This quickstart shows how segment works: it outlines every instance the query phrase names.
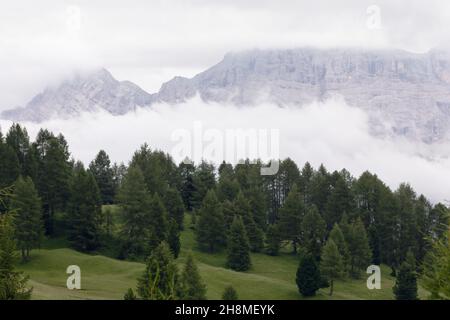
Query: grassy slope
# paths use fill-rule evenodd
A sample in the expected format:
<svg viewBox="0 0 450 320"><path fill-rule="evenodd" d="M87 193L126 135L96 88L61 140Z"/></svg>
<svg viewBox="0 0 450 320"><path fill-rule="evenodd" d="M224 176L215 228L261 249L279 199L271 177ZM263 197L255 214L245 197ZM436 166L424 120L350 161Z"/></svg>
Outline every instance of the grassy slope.
<svg viewBox="0 0 450 320"><path fill-rule="evenodd" d="M73 250L60 247L66 246L64 242L51 241L46 244L45 249L32 251L32 260L26 264L20 265L20 269L31 276L30 284L34 287L33 299L122 299L123 295L128 288L136 286L136 280L144 269L144 265L140 263L121 261L97 255L86 255ZM285 253L278 257L272 257L262 254L252 254L253 267L249 272L241 273L225 269L225 253L209 254L199 252L196 248L193 232L189 227L182 233L182 250L179 263L183 263L187 252L192 251L195 257L202 276L208 286L208 299L220 299L222 293L225 286L232 284L237 290L241 299L301 299L295 283L295 275L298 264L297 258L291 254ZM389 269L383 266L382 273L382 290L367 290L366 285L366 279L345 281L336 283L333 299L393 299L392 288L394 281L389 275ZM75 290L71 291L66 288L67 275L65 271L68 265L79 265L82 273L82 290ZM329 299L328 290L323 288L314 299ZM189 216L187 216L185 226L189 226ZM426 292L420 291L420 295L424 296Z"/></svg>

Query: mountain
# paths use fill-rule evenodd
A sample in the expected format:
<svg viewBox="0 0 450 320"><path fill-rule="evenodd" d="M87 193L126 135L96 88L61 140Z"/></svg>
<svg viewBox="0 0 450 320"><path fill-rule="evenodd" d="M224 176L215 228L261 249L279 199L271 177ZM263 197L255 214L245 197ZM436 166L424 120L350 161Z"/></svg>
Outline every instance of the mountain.
<svg viewBox="0 0 450 320"><path fill-rule="evenodd" d="M301 106L318 100L323 101L334 96L342 96L349 105L361 108L369 114L372 134L400 136L413 140L431 143L449 139L450 123L450 53L434 50L421 54L412 53L400 50L351 49L346 48L332 49L301 48L281 50L253 50L227 54L221 62L192 78L177 77L163 84L159 92L151 95L129 82L120 82L114 79L109 72L103 69L87 75L73 77L57 87L48 89L36 97L24 108L10 110L2 113L3 118L17 120L43 121L52 117L68 118L84 111L105 110L115 115L122 115L140 106L144 107L160 102L172 104L183 102L199 94L204 101L227 102L242 106L252 105L267 101L281 106Z"/></svg>
<svg viewBox="0 0 450 320"><path fill-rule="evenodd" d="M65 119L76 116L83 112L92 112L102 109L109 112L114 115L122 115L134 110L138 107L148 106L151 102L151 95L146 92L133 83L127 81L119 82L105 69L100 69L95 71L87 73L77 74L66 80L56 87L50 87L32 99L25 107L4 111L1 115L2 118L17 121L26 121L41 122L53 118L60 118Z"/></svg>
<svg viewBox="0 0 450 320"><path fill-rule="evenodd" d="M185 101L198 93L204 101L228 102L240 105L250 105L265 101L269 101L280 106L295 105L303 105L318 100L323 100L337 95L342 96L349 105L358 107L367 111L370 117L372 133L379 135L397 135L430 143L448 138L450 126L450 55L446 52L434 50L424 54L416 54L398 50L327 49L302 48L289 50L256 50L227 54L220 63L190 79L177 77L163 85L159 93L154 97L155 101L177 103Z"/></svg>

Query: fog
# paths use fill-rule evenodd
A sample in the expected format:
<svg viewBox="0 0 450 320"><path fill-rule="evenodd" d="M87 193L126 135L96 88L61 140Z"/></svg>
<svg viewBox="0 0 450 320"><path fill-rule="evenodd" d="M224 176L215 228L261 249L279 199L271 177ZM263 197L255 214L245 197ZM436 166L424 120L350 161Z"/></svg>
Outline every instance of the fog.
<svg viewBox="0 0 450 320"><path fill-rule="evenodd" d="M268 104L245 108L228 105L202 102L198 97L185 103L173 106L162 104L119 117L104 113L86 114L72 120L53 120L40 124L24 123L33 140L41 126L57 133L62 132L69 143L72 156L88 164L100 149L104 149L110 156L112 161L128 163L133 153L144 143L148 143L152 149L160 149L172 154L180 140L174 140L174 133L181 131L193 133L195 125L200 123L203 127L204 139L202 143L204 148L208 148L207 131L213 129L220 133L232 129L240 129L279 130L279 154L280 158L291 157L301 168L307 160L316 168L322 163L330 170L347 169L356 177L366 170L375 173L394 190L402 182L409 182L418 193L422 193L433 201L444 201L449 198L450 182L450 173L449 146L418 144L399 139L379 139L370 135L367 115L362 110L347 106L340 98L299 108L281 108ZM0 123L4 134L11 123L1 119ZM183 159L180 153L173 154L177 162Z"/></svg>

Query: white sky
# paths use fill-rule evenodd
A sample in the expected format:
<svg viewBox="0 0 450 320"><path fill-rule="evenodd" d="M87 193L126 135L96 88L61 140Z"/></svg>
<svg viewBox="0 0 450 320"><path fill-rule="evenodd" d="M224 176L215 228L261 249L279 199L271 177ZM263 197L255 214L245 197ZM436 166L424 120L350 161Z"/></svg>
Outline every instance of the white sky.
<svg viewBox="0 0 450 320"><path fill-rule="evenodd" d="M130 0L126 1L108 0L43 0L35 1L15 0L1 3L0 10L0 83L2 90L0 97L0 110L24 104L33 96L50 83L57 81L74 68L107 67L117 79L133 81L151 93L157 91L162 83L177 75L191 76L218 62L226 52L250 48L316 46L385 46L401 48L413 51L425 51L432 47L447 45L442 41L450 38L450 2L445 0L381 1L349 0L335 1L311 0L232 0L225 1L203 0ZM367 20L375 15L366 11L371 4L380 7L381 28L367 28Z"/></svg>

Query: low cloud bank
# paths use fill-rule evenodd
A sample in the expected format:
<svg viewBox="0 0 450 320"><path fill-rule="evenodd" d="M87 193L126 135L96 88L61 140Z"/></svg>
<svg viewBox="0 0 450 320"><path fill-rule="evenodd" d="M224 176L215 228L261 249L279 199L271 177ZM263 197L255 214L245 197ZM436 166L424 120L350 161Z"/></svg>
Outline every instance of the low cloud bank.
<svg viewBox="0 0 450 320"><path fill-rule="evenodd" d="M404 140L380 139L370 135L367 115L359 109L347 106L342 100L336 99L299 108L282 108L269 104L262 104L255 107L241 108L229 105L206 103L196 98L185 103L174 106L163 104L118 117L106 113L84 114L75 119L65 120L53 120L40 124L24 123L33 140L41 126L57 133L62 132L70 144L71 155L87 164L92 160L100 149L104 149L114 161L127 163L131 158L133 152L146 142L154 149L159 149L172 153L178 142L173 140L173 133L182 130L193 133L195 123L201 123L204 131L215 129L219 132L236 129L279 130L279 154L281 158L290 157L301 167L308 160L315 168L322 163L330 170L345 168L358 177L365 169L375 173L393 189L397 188L400 182L410 182L418 193L422 193L435 202L450 199L450 145L435 145L429 146ZM4 133L9 128L10 122L1 120L0 124ZM180 154L174 154L175 160L180 161ZM207 147L209 143L205 140L202 147Z"/></svg>

